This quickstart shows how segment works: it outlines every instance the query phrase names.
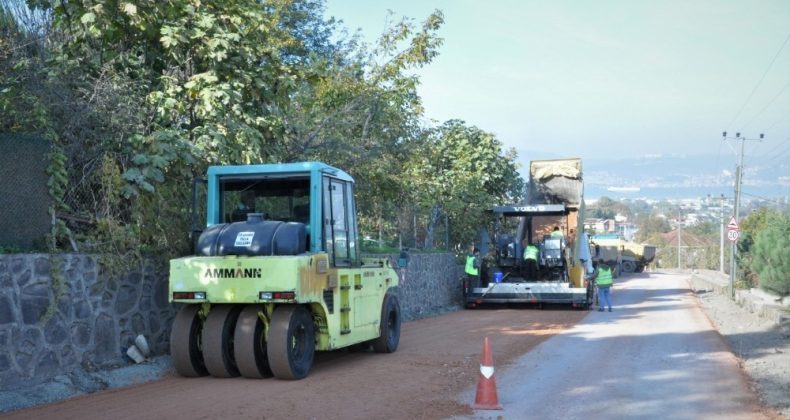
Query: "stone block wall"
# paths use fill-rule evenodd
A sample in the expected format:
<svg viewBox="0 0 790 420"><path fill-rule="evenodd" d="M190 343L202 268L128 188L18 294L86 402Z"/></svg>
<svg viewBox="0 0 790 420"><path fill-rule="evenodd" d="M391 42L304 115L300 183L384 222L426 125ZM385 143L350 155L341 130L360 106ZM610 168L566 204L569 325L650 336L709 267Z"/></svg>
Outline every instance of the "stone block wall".
<svg viewBox="0 0 790 420"><path fill-rule="evenodd" d="M88 371L133 363L124 353L139 333L145 336L155 356L169 353L170 325L178 307L168 303L167 265L148 261L138 268L121 276L110 277L103 273L95 256L78 254L57 255L62 280L59 287L52 277L53 257L47 254L0 255L0 389L18 389L42 383L56 376L83 369ZM451 254L416 254L411 256L409 264L403 273L399 294L403 318L409 320L456 310L461 307L462 296L459 280L462 270Z"/></svg>
<svg viewBox="0 0 790 420"><path fill-rule="evenodd" d="M87 371L129 363L125 352L138 334L144 334L154 354L165 354L168 350L169 328L176 311L167 301L166 267L148 262L116 280L103 276L95 256L72 254L58 255L61 276L60 287L52 279L52 257L47 254L0 255L0 383L4 389L37 384L80 367Z"/></svg>

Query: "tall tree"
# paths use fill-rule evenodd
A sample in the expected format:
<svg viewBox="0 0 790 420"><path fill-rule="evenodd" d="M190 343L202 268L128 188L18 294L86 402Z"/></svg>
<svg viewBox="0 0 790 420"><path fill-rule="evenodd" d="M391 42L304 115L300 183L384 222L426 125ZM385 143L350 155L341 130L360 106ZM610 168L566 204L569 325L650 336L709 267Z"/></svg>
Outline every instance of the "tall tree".
<svg viewBox="0 0 790 420"><path fill-rule="evenodd" d="M777 293L781 296L790 295L790 256L788 252L790 248L790 214L777 212L768 216L765 228L757 234L753 249L753 258L751 262L751 269L758 274L760 287Z"/></svg>
<svg viewBox="0 0 790 420"><path fill-rule="evenodd" d="M471 242L479 226L485 225L484 210L498 203L517 202L522 198L525 183L517 171L515 150L504 150L502 145L492 134L458 120L450 120L435 130L427 139L411 163L407 174L413 181L415 199L428 215L425 249L433 248L432 231L445 213L448 217L458 245Z"/></svg>
<svg viewBox="0 0 790 420"><path fill-rule="evenodd" d="M763 207L750 212L744 219L740 221L741 235L737 243L737 251L736 260L738 263L738 278L745 282L749 287L757 287L759 284L758 272L752 269L754 254L753 250L757 236L768 228L775 215L770 209Z"/></svg>
<svg viewBox="0 0 790 420"><path fill-rule="evenodd" d="M58 171L64 204L56 215L95 239L84 241L98 247L106 240L142 245L139 240L157 242L183 234L187 211L188 181L210 164L320 159L349 170L357 179L363 225L381 231L392 228L399 212L392 202L403 196L409 182L400 175L421 134L422 105L415 89L419 79L408 71L431 62L442 40L435 33L444 20L440 12L432 13L420 26L407 18L392 25L372 49L352 38L335 41L336 22L323 18L323 0L185 0L118 2L32 0L28 3L45 16L52 16L53 27L34 72L24 70L29 56L1 65L20 70L15 78L2 79L0 125L14 131L43 130L50 134L65 162Z"/></svg>
<svg viewBox="0 0 790 420"><path fill-rule="evenodd" d="M422 131L420 120L423 111L421 101L416 91L418 80L410 71L428 64L437 54L442 40L435 34L444 20L440 11L430 14L419 27L410 19L404 19L387 28L374 46L370 47L358 43L358 39L354 38L344 41L334 53L312 61L305 72L310 76L303 79L292 99L281 111L284 130L282 144L288 159L299 157L326 161L347 169L357 180L357 185L361 230L376 233L381 240L385 230L390 232L397 227L397 217L402 211L396 203L401 202L409 182L402 176L404 163L409 160Z"/></svg>

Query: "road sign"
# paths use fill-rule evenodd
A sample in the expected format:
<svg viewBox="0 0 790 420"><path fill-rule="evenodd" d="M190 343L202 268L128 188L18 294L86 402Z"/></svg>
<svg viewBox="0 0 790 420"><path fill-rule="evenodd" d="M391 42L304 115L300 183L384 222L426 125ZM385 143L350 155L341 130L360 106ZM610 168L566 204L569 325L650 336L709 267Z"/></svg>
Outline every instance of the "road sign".
<svg viewBox="0 0 790 420"><path fill-rule="evenodd" d="M733 215L729 221L729 222L727 225L727 229L729 230L733 230L737 231L739 230L739 226L735 217Z"/></svg>
<svg viewBox="0 0 790 420"><path fill-rule="evenodd" d="M727 233L727 237L729 241L735 242L739 238L740 234L739 230L728 230Z"/></svg>

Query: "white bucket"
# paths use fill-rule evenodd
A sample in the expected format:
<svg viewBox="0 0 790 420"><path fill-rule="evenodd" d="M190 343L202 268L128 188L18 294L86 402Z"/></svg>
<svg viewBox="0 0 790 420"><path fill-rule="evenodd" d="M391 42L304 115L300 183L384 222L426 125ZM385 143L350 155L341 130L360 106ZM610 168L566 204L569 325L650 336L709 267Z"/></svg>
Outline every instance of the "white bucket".
<svg viewBox="0 0 790 420"><path fill-rule="evenodd" d="M136 337L134 344L136 344L135 345L143 356L148 357L150 354L150 348L145 337L141 334Z"/></svg>
<svg viewBox="0 0 790 420"><path fill-rule="evenodd" d="M137 347L133 345L134 346L132 346L128 348L126 353L131 359L135 361L135 363L141 363L145 361L145 358Z"/></svg>

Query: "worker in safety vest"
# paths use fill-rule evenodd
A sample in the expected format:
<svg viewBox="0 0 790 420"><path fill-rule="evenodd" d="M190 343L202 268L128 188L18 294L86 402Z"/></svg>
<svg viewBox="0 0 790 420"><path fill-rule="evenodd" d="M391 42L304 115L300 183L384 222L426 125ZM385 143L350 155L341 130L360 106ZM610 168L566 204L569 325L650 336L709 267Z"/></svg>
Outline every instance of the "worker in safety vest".
<svg viewBox="0 0 790 420"><path fill-rule="evenodd" d="M473 247L472 252L467 256L465 266L465 277L463 280L463 295L466 296L472 288L480 286L480 253L478 247Z"/></svg>
<svg viewBox="0 0 790 420"><path fill-rule="evenodd" d="M608 306L608 311L612 312L611 297L611 288L613 284L613 268L614 262L600 262L594 272L592 278L595 279L598 290L599 307L598 311L604 311L604 306Z"/></svg>
<svg viewBox="0 0 790 420"><path fill-rule="evenodd" d="M555 226L553 230L550 235L553 238L563 238L564 236L562 232L559 227L560 226Z"/></svg>
<svg viewBox="0 0 790 420"><path fill-rule="evenodd" d="M525 260L525 264L527 279L533 280L537 280L538 268L538 259L540 251L538 247L532 243L530 243L524 248L523 259Z"/></svg>
<svg viewBox="0 0 790 420"><path fill-rule="evenodd" d="M468 278L477 278L480 273L480 252L478 248L474 247L471 253L466 257L465 272Z"/></svg>

